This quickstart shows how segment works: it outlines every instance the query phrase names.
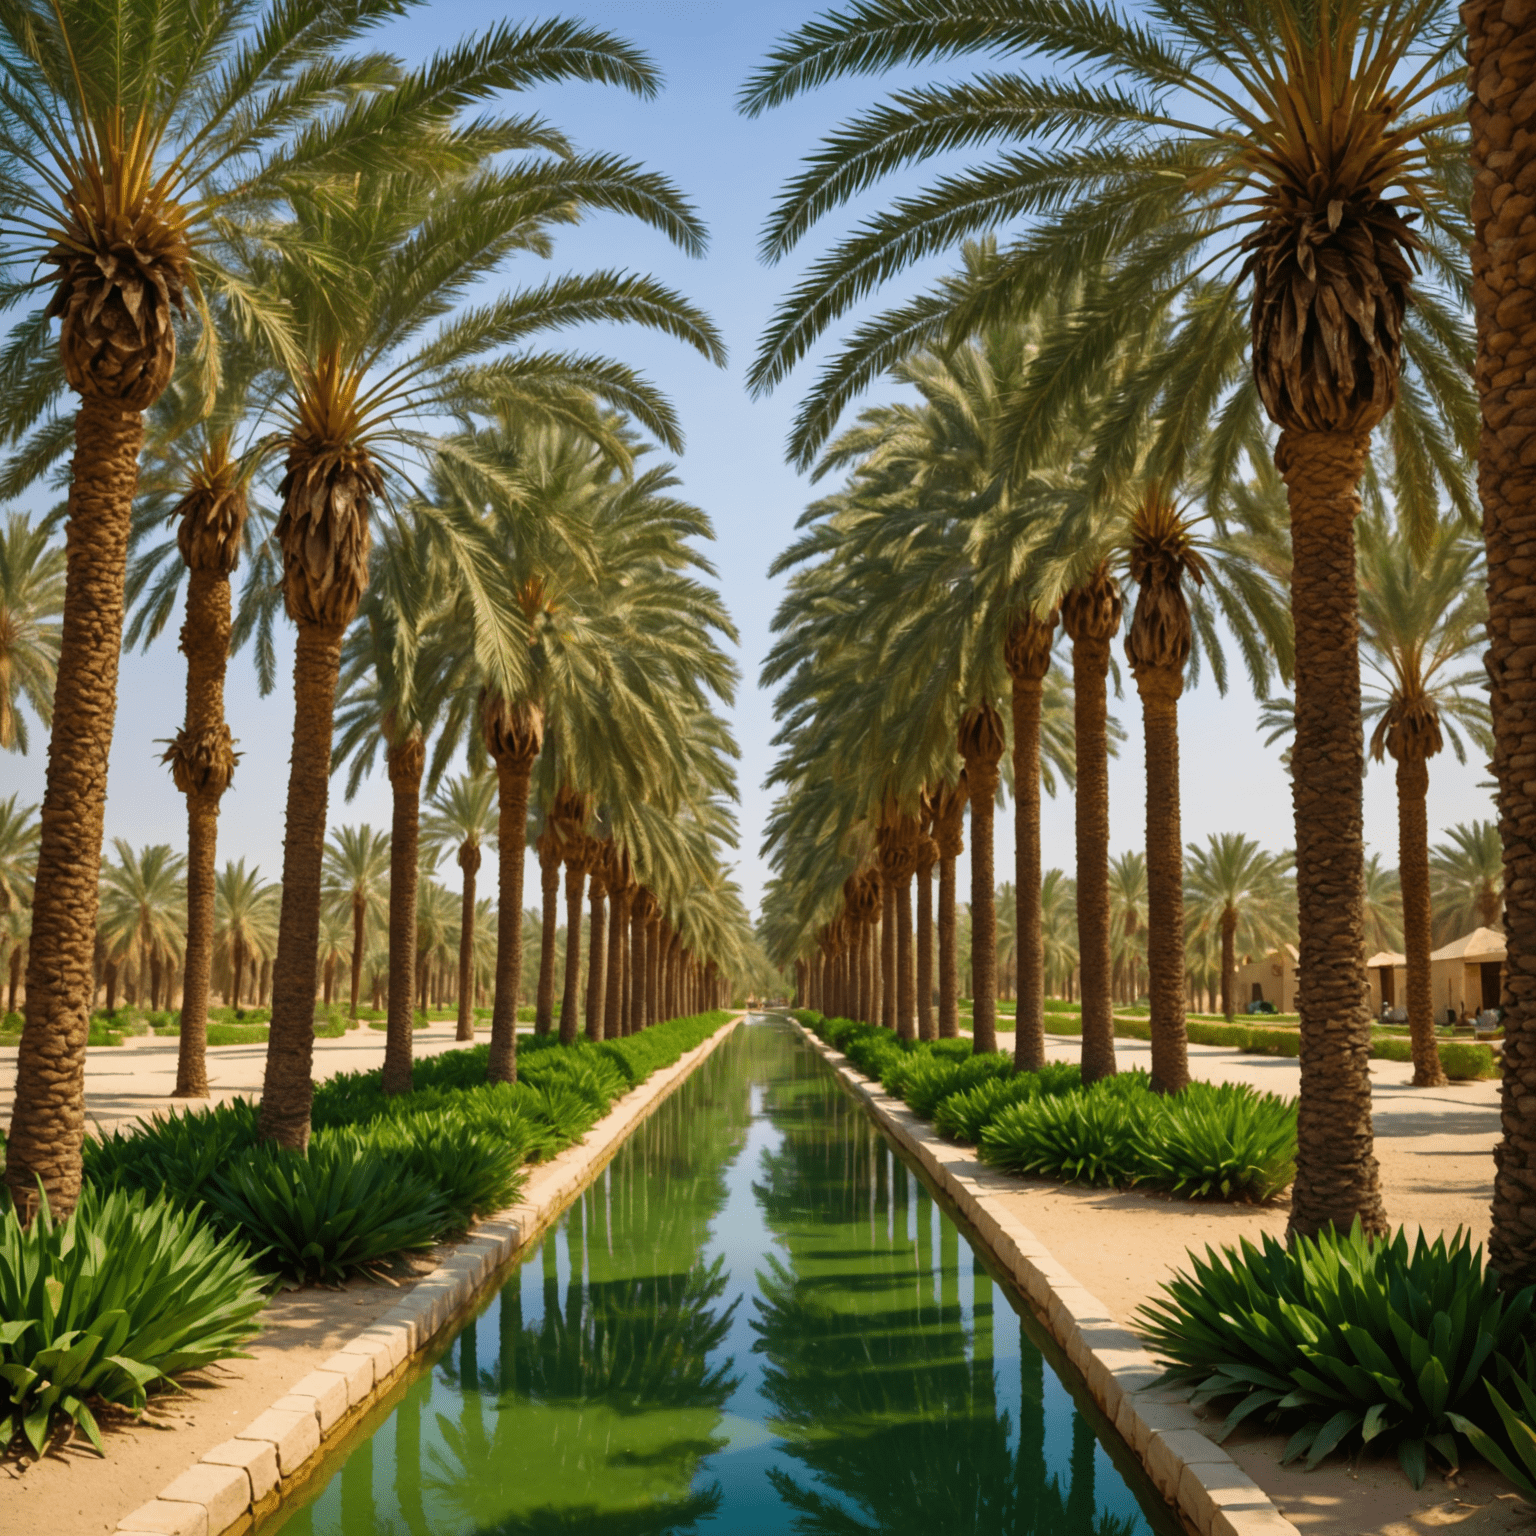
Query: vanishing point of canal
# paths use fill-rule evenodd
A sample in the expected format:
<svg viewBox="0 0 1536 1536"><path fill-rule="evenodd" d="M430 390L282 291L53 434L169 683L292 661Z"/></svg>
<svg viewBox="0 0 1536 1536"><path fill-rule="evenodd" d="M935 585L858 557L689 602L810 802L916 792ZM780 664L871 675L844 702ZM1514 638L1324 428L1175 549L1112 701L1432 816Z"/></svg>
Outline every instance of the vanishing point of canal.
<svg viewBox="0 0 1536 1536"><path fill-rule="evenodd" d="M1072 1374L1017 1296L989 1273L967 1237L814 1054L782 1022L757 1019L740 1028L636 1131L609 1166L433 1360L337 1448L301 1505L288 1505L261 1529L289 1536L776 1536L1135 1536L1179 1530L1124 1448L1096 1435L1097 1413L1063 1383Z"/></svg>

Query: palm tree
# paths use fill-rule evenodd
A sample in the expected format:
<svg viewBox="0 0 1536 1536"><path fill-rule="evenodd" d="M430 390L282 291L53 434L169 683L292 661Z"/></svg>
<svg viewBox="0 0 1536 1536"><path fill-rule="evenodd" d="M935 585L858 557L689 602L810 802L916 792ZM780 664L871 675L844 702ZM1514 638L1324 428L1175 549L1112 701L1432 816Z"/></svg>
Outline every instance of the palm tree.
<svg viewBox="0 0 1536 1536"><path fill-rule="evenodd" d="M0 962L10 959L10 994L7 1005L7 1012L14 1010L18 981L18 966L25 939L11 931L12 918L21 919L30 905L40 831L36 806L18 806L19 795L14 794L0 803Z"/></svg>
<svg viewBox="0 0 1536 1536"><path fill-rule="evenodd" d="M318 962L321 980L321 995L324 1005L329 1009L335 998L336 967L349 954L351 931L350 914L334 906L326 906L322 910L319 932Z"/></svg>
<svg viewBox="0 0 1536 1536"><path fill-rule="evenodd" d="M482 845L496 836L496 781L494 776L463 774L451 780L431 798L429 812L422 825L423 852L432 868L451 850L462 873L456 1040L474 1041L473 999L477 937L476 878L481 862Z"/></svg>
<svg viewBox="0 0 1536 1536"><path fill-rule="evenodd" d="M147 972L151 1009L170 1006L174 967L181 957L185 922L185 859L166 845L151 845L137 851L123 838L113 839L118 861L103 865L100 925L106 952L119 963L133 963L141 989Z"/></svg>
<svg viewBox="0 0 1536 1536"><path fill-rule="evenodd" d="M261 880L259 867L246 868L245 860L227 861L216 882L215 941L222 954L228 985L225 990L226 1005L239 1009L247 965L254 967L274 952L277 933L276 923L279 894L275 886Z"/></svg>
<svg viewBox="0 0 1536 1536"><path fill-rule="evenodd" d="M1370 1134L1369 1027L1360 925L1363 754L1353 574L1353 523L1372 430L1390 415L1399 461L1429 472L1400 475L1424 521L1433 516L1436 477L1456 481L1477 429L1457 308L1466 282L1464 191L1441 135L1460 119L1461 49L1444 0L1413 0L1387 7L1355 0L1276 0L1265 6L1157 6L1153 46L1142 13L1107 4L1064 13L1052 0L914 10L905 0L873 0L808 24L781 42L742 94L745 111L758 112L832 79L1003 49L1032 67L903 94L836 130L779 199L763 243L770 256L786 253L822 215L928 152L1016 142L1001 162L955 173L871 218L812 266L771 321L748 381L758 390L780 381L829 325L880 281L978 231L1030 216L983 292L964 297L924 295L861 326L801 407L792 448L807 463L850 394L884 370L893 352L942 336L955 343L983 317L1027 308L1073 283L1088 283L1053 415L1014 423L1013 439L1038 460L1056 453L1061 422L1081 396L1082 374L1165 314L1178 317L1140 396L1178 402L1169 440L1221 408L1230 446L1262 410L1280 430L1274 460L1287 486L1295 559L1291 598L1297 653L1297 866L1304 993L1300 1149L1290 1225L1302 1234L1360 1219L1368 1233L1386 1230ZM1059 80L1031 66L1047 57L1066 65ZM1175 117L1174 96L1199 104ZM1410 291L1415 258L1428 269Z"/></svg>
<svg viewBox="0 0 1536 1536"><path fill-rule="evenodd" d="M389 867L390 840L367 824L357 827L343 826L334 832L325 847L323 870L323 893L328 903L347 912L352 921L351 974L349 1009L352 1020L357 1020L368 923L380 913Z"/></svg>
<svg viewBox="0 0 1536 1536"><path fill-rule="evenodd" d="M1536 430L1523 376L1512 364L1536 343L1536 283L1517 235L1526 212L1518 198L1529 173L1530 151L1515 122L1536 83L1536 63L1529 46L1529 17L1491 0L1470 0L1461 14L1466 30L1473 181L1471 258L1478 347L1475 376L1483 408L1477 467L1488 555L1489 657L1496 750L1493 759L1511 890L1529 890L1536 874L1536 802L1529 780L1530 729L1528 700L1536 674L1523 632L1529 611L1528 578L1521 555L1531 536L1534 512L1529 482ZM1536 939L1524 910L1511 910L1507 927L1502 1114L1504 1138L1498 1149L1490 1259L1512 1287L1536 1281L1536 1219L1530 1190L1536 1156L1536 1000L1526 979L1536 965Z"/></svg>
<svg viewBox="0 0 1536 1536"><path fill-rule="evenodd" d="M1367 857L1364 875L1364 922L1366 948L1372 952L1399 952L1403 940L1402 896L1397 870L1382 867L1381 855L1373 853Z"/></svg>
<svg viewBox="0 0 1536 1536"><path fill-rule="evenodd" d="M541 331L595 319L631 321L666 331L719 361L723 351L710 323L680 297L649 278L608 273L564 278L466 310L458 301L517 251L547 249L551 224L602 207L644 219L691 253L702 249L702 230L691 209L665 180L607 156L576 156L541 119L454 126L461 107L486 94L475 49L464 49L428 65L440 111L435 138L420 137L421 167L355 177L290 193L296 241L327 254L316 267L263 254L253 270L290 302L301 344L282 442L286 467L276 536L283 552L285 606L299 629L295 662L295 747L290 772L281 929L262 1109L262 1134L285 1145L304 1146L308 1140L315 941L331 727L342 640L367 583L372 503L382 495L393 457L455 451L422 429L431 418L506 412L578 423L607 438L598 403L627 411L667 443L679 441L672 413L647 383L613 361L534 351L528 342ZM583 54L543 45L548 28L498 29L488 42L521 39L516 65L499 70L494 87L507 90L554 79L597 79L649 96L657 86L651 64L611 37L589 32ZM497 582L493 550L474 519L454 524L445 545L482 607L475 650L506 697L527 679L526 628L501 624L487 599ZM339 305L336 265L351 274ZM465 148L478 148L487 158L465 165Z"/></svg>
<svg viewBox="0 0 1536 1536"><path fill-rule="evenodd" d="M1433 917L1437 942L1444 944L1478 926L1494 929L1501 927L1504 900L1505 856L1496 822L1479 820L1449 828L1444 842L1435 845L1430 855L1429 868Z"/></svg>
<svg viewBox="0 0 1536 1536"><path fill-rule="evenodd" d="M51 302L24 319L13 365L28 382L7 401L4 428L10 438L28 432L68 388L76 394L66 583L23 1035L6 1173L20 1211L36 1209L39 1179L56 1216L72 1209L79 1190L84 1068L108 761L113 730L128 536L145 412L168 384L176 360L176 318L190 295L200 312L233 286L250 324L280 336L281 322L262 298L220 267L246 214L265 216L293 179L340 163L352 167L400 152L400 137L389 130L401 113L369 100L386 80L377 55L343 59L338 52L396 8L369 3L339 13L323 0L304 0L265 12L132 3L99 10L25 2L0 18L10 88L0 109L0 146L12 167L5 259L14 270L32 272L28 287L54 286ZM207 325L201 335L204 372L216 373L217 341ZM59 413L38 434L58 438L69 422ZM61 321L55 354L48 322Z"/></svg>
<svg viewBox="0 0 1536 1536"><path fill-rule="evenodd" d="M1234 981L1238 950L1250 955L1264 954L1289 938L1290 889L1286 877L1289 857L1269 854L1242 833L1212 834L1204 848L1191 843L1185 881L1187 910L1196 929L1221 937L1221 1011L1229 1021L1235 1013Z"/></svg>
<svg viewBox="0 0 1536 1536"><path fill-rule="evenodd" d="M1069 997L1074 974L1079 964L1076 924L1076 895L1074 882L1059 868L1044 872L1041 885L1042 945L1046 984L1053 996Z"/></svg>
<svg viewBox="0 0 1536 1536"><path fill-rule="evenodd" d="M1413 1047L1415 1086L1437 1086L1445 1080L1435 1039L1430 961L1432 921L1427 806L1429 763L1449 734L1458 760L1466 762L1463 730L1484 753L1493 750L1482 689L1487 674L1462 670L1472 651L1482 649L1486 607L1480 570L1482 549L1455 523L1443 522L1427 549L1415 550L1405 532L1373 517L1362 524L1359 540L1361 641L1373 678L1367 682L1367 718L1378 717L1369 748L1379 762L1389 751L1397 763L1399 852L1408 1017Z"/></svg>
<svg viewBox="0 0 1536 1536"><path fill-rule="evenodd" d="M51 542L52 527L47 521L34 528L24 514L10 513L0 533L0 749L27 752L30 738L20 705L25 700L46 730L50 725L61 638L61 617L64 599L64 549Z"/></svg>
<svg viewBox="0 0 1536 1536"><path fill-rule="evenodd" d="M1149 908L1149 859L1141 853L1128 852L1112 860L1110 868L1111 927L1114 946L1113 975L1123 1002L1134 1003L1139 995L1139 966L1146 961L1150 940L1148 936ZM1182 929L1182 898L1179 908Z"/></svg>

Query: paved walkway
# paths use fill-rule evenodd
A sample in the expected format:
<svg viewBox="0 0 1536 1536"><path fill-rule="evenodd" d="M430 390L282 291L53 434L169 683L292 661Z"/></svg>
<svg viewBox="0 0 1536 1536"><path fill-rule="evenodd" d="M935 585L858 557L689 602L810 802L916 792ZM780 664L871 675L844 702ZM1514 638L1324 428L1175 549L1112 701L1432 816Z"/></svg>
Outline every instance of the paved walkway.
<svg viewBox="0 0 1536 1536"><path fill-rule="evenodd" d="M88 1048L85 1077L87 1118L108 1132L148 1114L162 1113L187 1104L195 1107L207 1101L172 1100L179 1042L175 1037L127 1036L121 1046ZM267 1047L263 1044L210 1047L207 1057L212 1101L221 1102L239 1096L260 1097ZM316 1081L341 1073L381 1067L386 1035L365 1025L340 1037L316 1039L313 1074ZM414 1031L414 1052L417 1057L433 1056L456 1046L454 1021L448 1019ZM0 1047L0 1129L9 1124L14 1099L17 1046ZM489 1040L489 1024L477 1030L477 1040Z"/></svg>

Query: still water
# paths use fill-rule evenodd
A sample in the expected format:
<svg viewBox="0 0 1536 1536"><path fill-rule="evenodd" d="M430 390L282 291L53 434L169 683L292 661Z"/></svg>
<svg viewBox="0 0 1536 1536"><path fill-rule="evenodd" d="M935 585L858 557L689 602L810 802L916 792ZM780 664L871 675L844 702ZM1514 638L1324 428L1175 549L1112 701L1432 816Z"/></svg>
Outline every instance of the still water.
<svg viewBox="0 0 1536 1536"><path fill-rule="evenodd" d="M1044 1338L1010 1290L991 1277L966 1237L807 1047L783 1024L759 1019L740 1029L641 1127L600 1177L428 1369L336 1452L307 1502L264 1528L291 1536L679 1536L694 1532L736 1536L1125 1536L1178 1529L1118 1445L1113 1459L1037 1344Z"/></svg>

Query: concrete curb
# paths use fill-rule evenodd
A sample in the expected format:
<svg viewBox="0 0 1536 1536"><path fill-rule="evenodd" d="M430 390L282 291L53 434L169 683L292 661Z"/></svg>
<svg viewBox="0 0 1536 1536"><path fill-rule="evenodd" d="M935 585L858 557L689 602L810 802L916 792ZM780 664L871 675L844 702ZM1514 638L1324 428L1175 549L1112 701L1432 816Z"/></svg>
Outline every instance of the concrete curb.
<svg viewBox="0 0 1536 1536"><path fill-rule="evenodd" d="M1160 1371L1139 1340L1051 1256L1045 1246L978 1177L980 1166L974 1150L947 1142L901 1103L795 1020L802 1037L829 1063L844 1086L865 1104L881 1128L901 1145L972 1224L998 1264L1015 1282L1083 1378L1089 1392L1145 1468L1160 1493L1201 1536L1300 1536L1268 1497L1204 1431L1203 1423L1181 1396L1151 1388Z"/></svg>
<svg viewBox="0 0 1536 1536"><path fill-rule="evenodd" d="M415 1284L394 1307L303 1378L231 1440L213 1448L151 1500L117 1522L119 1536L218 1536L246 1530L280 1506L284 1487L313 1473L328 1443L347 1430L396 1383L415 1355L475 1305L484 1289L593 1181L630 1133L740 1025L745 1014L737 1014L701 1044L624 1096L580 1141L532 1171L520 1202L477 1224L471 1237L456 1246L442 1265Z"/></svg>

